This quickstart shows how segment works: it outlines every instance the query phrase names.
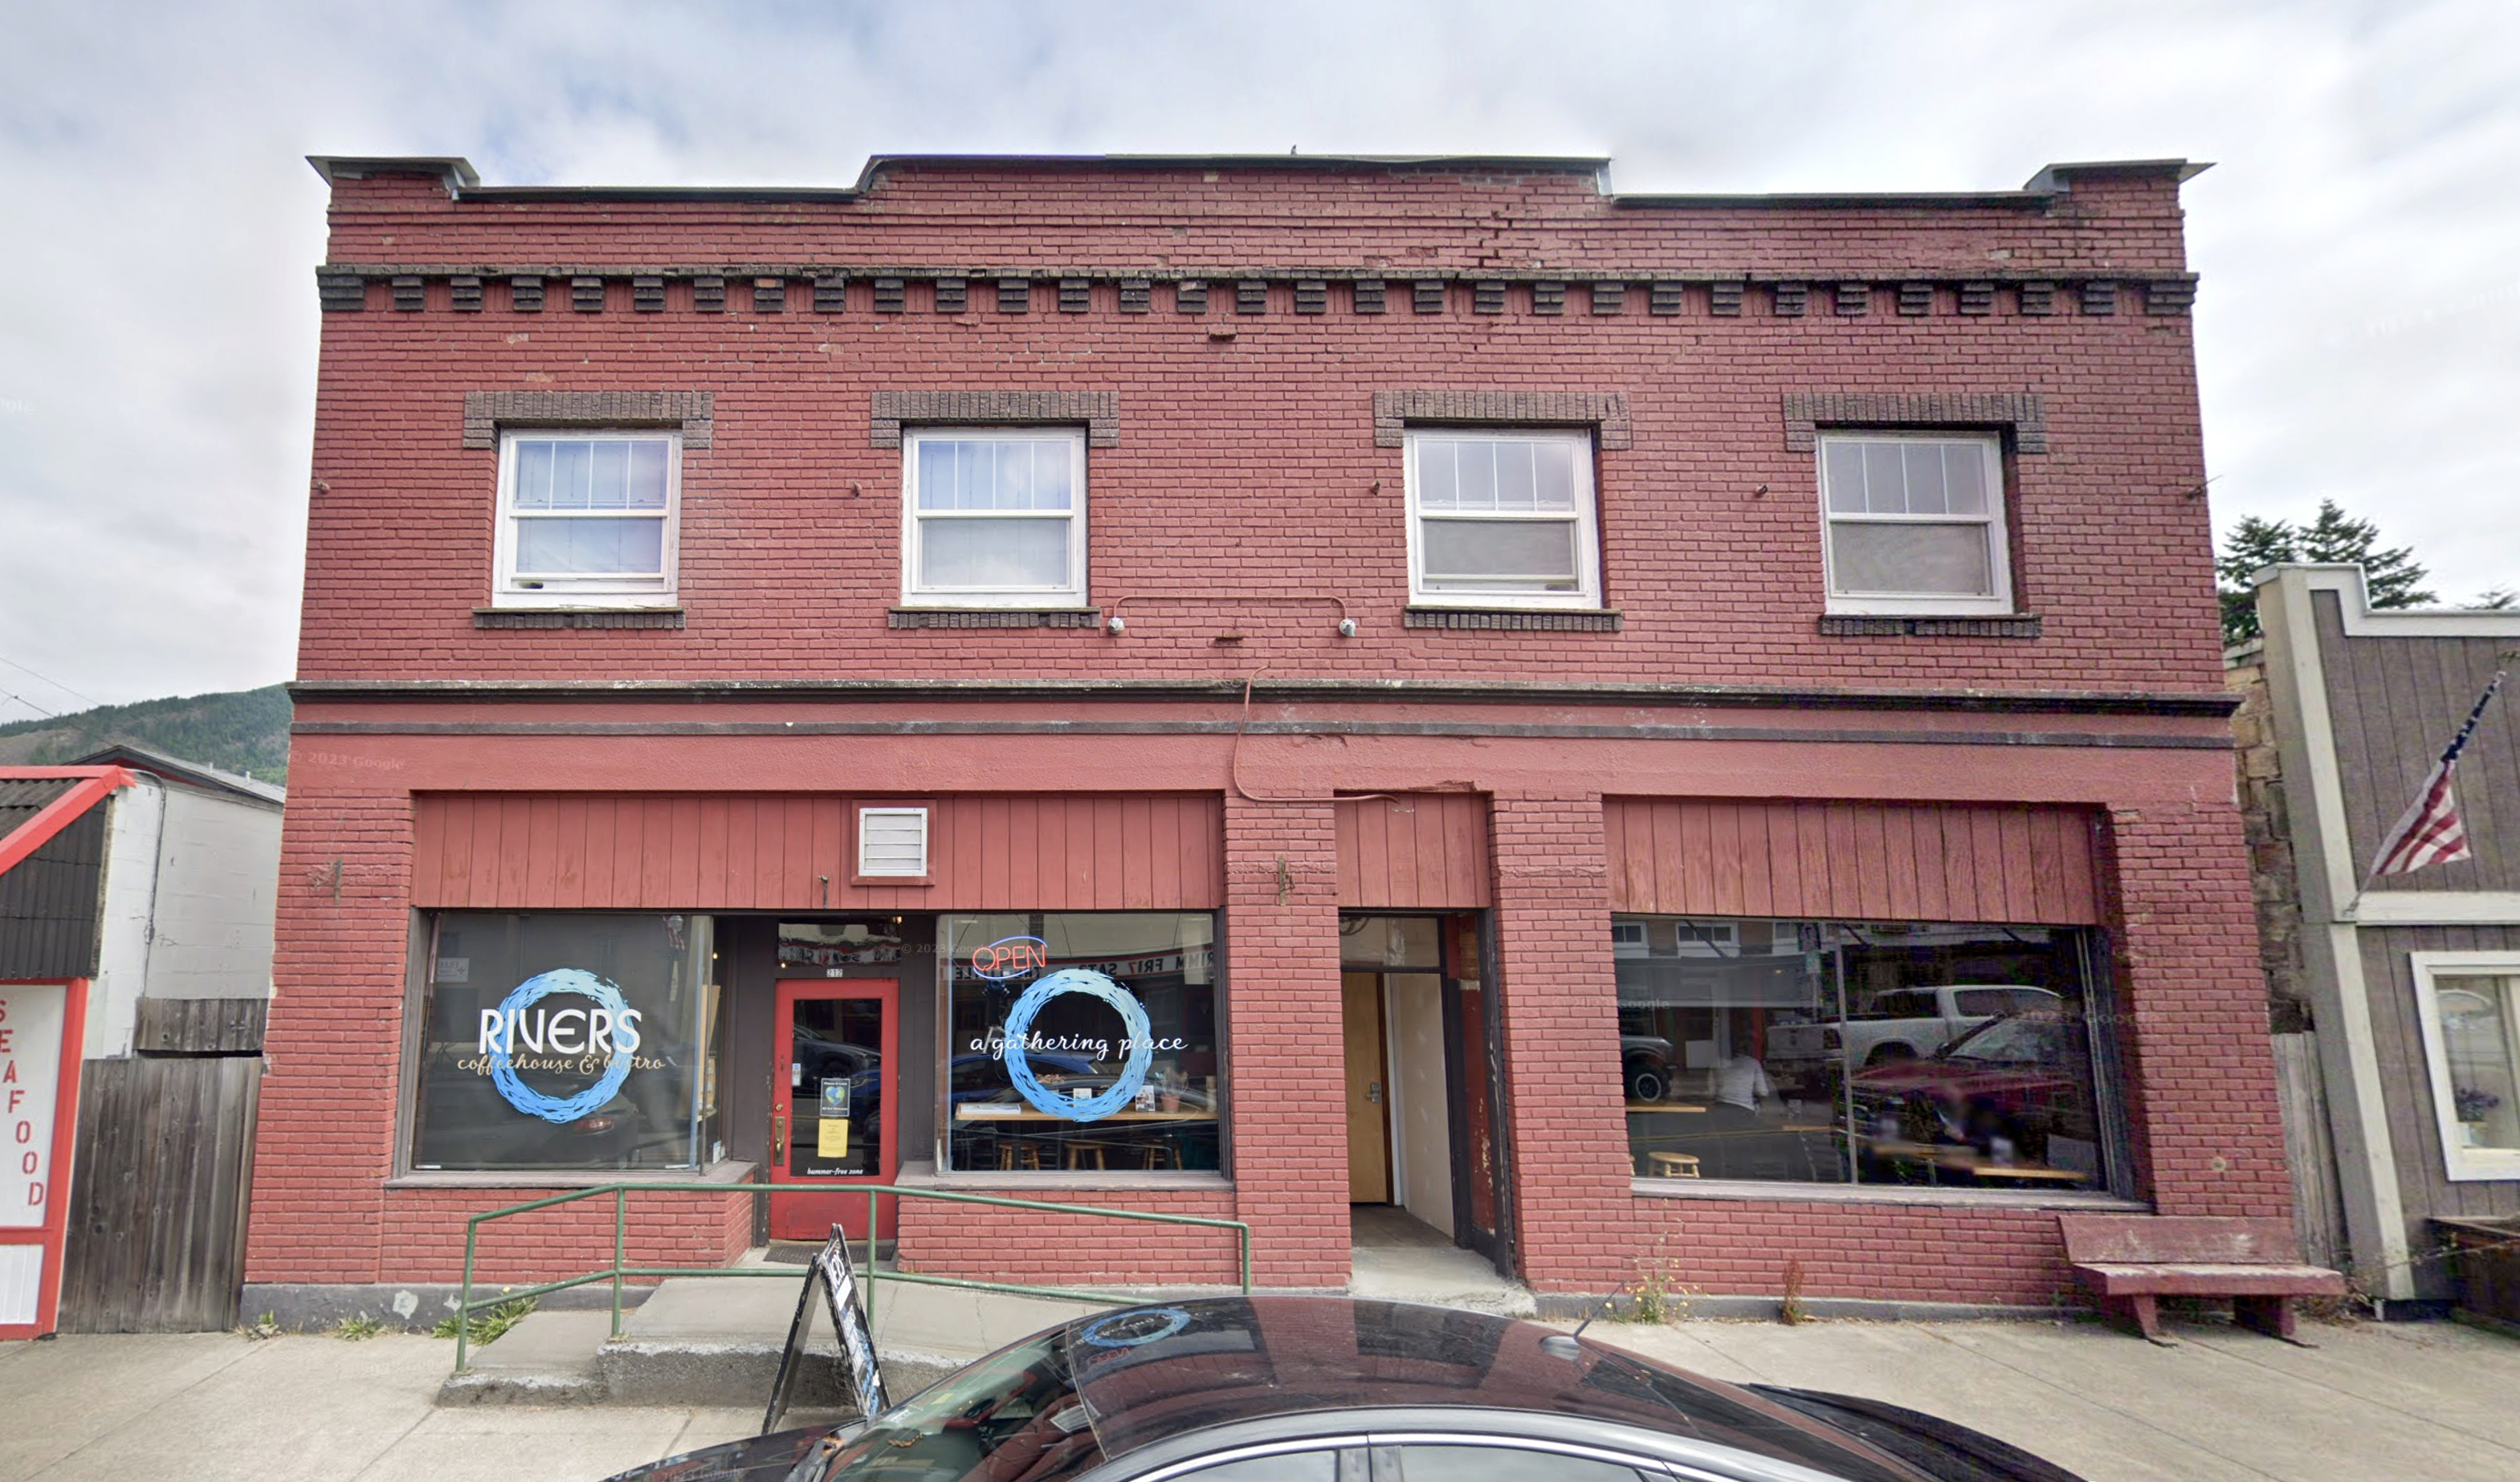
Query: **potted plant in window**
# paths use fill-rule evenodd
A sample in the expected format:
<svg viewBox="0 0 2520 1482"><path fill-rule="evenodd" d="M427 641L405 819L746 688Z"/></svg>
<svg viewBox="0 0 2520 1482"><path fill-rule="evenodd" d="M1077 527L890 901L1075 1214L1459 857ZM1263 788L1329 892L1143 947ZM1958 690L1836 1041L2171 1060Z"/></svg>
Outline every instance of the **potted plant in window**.
<svg viewBox="0 0 2520 1482"><path fill-rule="evenodd" d="M2490 1113L2501 1104L2501 1099L2496 1095L2473 1087L2453 1086L2454 1116L2460 1126L2462 1142L2470 1147L2484 1143L2484 1125Z"/></svg>

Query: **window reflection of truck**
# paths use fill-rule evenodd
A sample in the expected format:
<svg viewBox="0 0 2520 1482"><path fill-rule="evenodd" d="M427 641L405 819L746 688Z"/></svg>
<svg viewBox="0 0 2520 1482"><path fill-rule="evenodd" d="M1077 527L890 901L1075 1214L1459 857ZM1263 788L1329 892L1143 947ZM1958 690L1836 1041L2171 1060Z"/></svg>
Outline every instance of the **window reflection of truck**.
<svg viewBox="0 0 2520 1482"><path fill-rule="evenodd" d="M1998 984L1920 987L1878 992L1863 1011L1849 1014L1842 1023L1830 1021L1770 1025L1767 1037L1767 1062L1772 1073L1820 1072L1831 1064L1868 1066L1930 1056L1960 1036L2002 1014L2054 1009L2061 1001L2054 991L2034 986Z"/></svg>

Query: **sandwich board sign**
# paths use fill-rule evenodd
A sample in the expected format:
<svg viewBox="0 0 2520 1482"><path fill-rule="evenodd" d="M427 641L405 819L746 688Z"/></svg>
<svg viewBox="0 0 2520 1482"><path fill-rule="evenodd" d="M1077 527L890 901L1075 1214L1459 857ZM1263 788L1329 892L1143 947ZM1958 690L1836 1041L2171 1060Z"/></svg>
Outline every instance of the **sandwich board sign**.
<svg viewBox="0 0 2520 1482"><path fill-rule="evenodd" d="M805 1345L818 1290L831 1320L838 1347L837 1368L841 1388L854 1402L863 1419L870 1419L890 1407L872 1339L871 1329L850 1263L846 1235L835 1226L827 1244L811 1261L781 1360L761 1434L777 1431L789 1406L790 1397L806 1358Z"/></svg>

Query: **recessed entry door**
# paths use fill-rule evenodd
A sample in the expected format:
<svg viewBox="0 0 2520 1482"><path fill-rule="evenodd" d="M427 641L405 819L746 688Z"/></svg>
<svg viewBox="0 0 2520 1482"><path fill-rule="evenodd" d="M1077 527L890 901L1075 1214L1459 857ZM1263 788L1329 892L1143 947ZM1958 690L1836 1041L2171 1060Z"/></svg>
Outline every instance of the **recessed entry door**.
<svg viewBox="0 0 2520 1482"><path fill-rule="evenodd" d="M777 994L775 1082L771 1094L770 1183L832 1187L831 1193L776 1193L770 1197L769 1229L773 1238L824 1241L837 1224L855 1239L867 1237L868 1195L844 1191L848 1184L889 1184L897 1171L896 1124L889 1105L898 1057L898 991L893 980L781 979ZM883 1204L878 1237L891 1235L894 1208Z"/></svg>
<svg viewBox="0 0 2520 1482"><path fill-rule="evenodd" d="M1383 1205L1392 1202L1389 1145L1388 1086L1380 976L1372 972L1342 973L1344 1042L1349 1160L1350 1202Z"/></svg>

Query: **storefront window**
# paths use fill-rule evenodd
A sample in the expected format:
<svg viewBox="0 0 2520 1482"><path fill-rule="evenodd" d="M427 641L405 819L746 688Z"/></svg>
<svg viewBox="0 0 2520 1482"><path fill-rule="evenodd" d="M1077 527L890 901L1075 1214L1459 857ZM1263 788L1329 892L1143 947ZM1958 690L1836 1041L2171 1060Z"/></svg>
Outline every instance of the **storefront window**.
<svg viewBox="0 0 2520 1482"><path fill-rule="evenodd" d="M1635 1174L1641 1178L1924 1185L2029 1190L2097 1189L2105 1185L2080 932L2039 926L1624 917L1611 923L1621 1029L1620 1067Z"/></svg>
<svg viewBox="0 0 2520 1482"><path fill-rule="evenodd" d="M959 1171L1075 1171L1219 1168L1218 1115L1222 1089L1213 916L1170 913L1048 913L946 917L941 922L939 955L948 1003L946 1166Z"/></svg>
<svg viewBox="0 0 2520 1482"><path fill-rule="evenodd" d="M412 1165L417 1170L689 1168L723 1155L716 1066L721 1015L709 918L588 913L512 914L449 913L432 921L417 1078Z"/></svg>

